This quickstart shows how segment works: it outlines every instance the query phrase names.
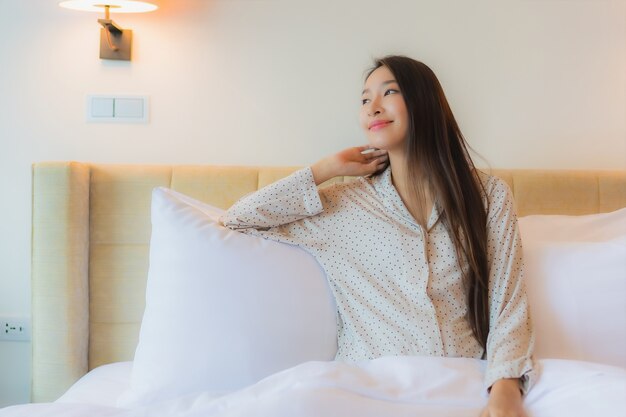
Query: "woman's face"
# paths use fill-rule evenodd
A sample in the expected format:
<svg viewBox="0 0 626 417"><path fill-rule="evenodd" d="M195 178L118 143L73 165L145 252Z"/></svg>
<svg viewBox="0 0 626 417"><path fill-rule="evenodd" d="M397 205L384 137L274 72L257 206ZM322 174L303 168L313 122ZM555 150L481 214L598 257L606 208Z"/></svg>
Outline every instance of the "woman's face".
<svg viewBox="0 0 626 417"><path fill-rule="evenodd" d="M366 81L362 95L362 105L360 111L360 123L366 133L369 143L373 147L390 151L403 148L408 132L408 112L404 100L394 76L387 67L381 66L372 72Z"/></svg>

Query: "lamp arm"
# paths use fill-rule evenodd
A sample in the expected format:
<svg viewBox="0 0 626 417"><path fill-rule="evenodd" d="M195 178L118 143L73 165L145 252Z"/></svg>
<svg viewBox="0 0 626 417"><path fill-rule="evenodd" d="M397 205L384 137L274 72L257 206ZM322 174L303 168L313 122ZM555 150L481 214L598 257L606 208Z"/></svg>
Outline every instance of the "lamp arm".
<svg viewBox="0 0 626 417"><path fill-rule="evenodd" d="M117 35L122 33L123 29L116 24L115 22L110 19L98 19L98 22L108 31Z"/></svg>
<svg viewBox="0 0 626 417"><path fill-rule="evenodd" d="M114 51L118 51L119 49L119 47L113 44L111 40L111 30L105 27L106 37L109 48Z"/></svg>
<svg viewBox="0 0 626 417"><path fill-rule="evenodd" d="M113 44L111 40L111 33L118 35L122 34L122 29L110 19L110 6L105 4L105 19L98 19L98 22L102 25L105 30L108 45L111 50L116 51L120 48Z"/></svg>

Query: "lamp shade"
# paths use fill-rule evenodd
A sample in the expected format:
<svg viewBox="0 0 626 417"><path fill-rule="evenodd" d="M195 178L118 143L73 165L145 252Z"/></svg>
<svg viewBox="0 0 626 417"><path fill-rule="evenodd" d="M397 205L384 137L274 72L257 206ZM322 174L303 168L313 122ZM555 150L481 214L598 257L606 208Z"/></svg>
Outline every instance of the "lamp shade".
<svg viewBox="0 0 626 417"><path fill-rule="evenodd" d="M118 13L138 13L154 11L158 8L156 5L142 1L107 0L68 0L59 2L59 6L70 9L85 11L99 12L103 12L108 5L111 12Z"/></svg>

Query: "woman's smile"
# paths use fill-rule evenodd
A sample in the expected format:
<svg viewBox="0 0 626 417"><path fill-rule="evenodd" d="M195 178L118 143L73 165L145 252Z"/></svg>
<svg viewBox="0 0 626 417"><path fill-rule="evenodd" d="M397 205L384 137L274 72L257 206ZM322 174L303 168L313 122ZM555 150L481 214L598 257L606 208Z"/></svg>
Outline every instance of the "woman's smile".
<svg viewBox="0 0 626 417"><path fill-rule="evenodd" d="M374 120L369 124L368 129L371 131L376 131L388 126L389 124L393 123L393 121L387 120Z"/></svg>

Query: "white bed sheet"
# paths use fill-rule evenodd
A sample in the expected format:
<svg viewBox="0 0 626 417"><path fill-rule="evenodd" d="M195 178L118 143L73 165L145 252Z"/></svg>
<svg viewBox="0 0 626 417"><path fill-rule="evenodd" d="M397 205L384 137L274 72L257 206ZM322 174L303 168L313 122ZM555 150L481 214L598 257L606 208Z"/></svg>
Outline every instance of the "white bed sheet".
<svg viewBox="0 0 626 417"><path fill-rule="evenodd" d="M309 362L271 376L245 389L217 398L201 392L139 409L128 410L112 407L111 401L122 392L128 382L129 364L115 365L93 371L91 375L82 379L56 403L15 406L0 410L0 417L76 417L80 416L101 417L245 417L308 417L357 415L361 417L397 416L460 417L478 416L488 397L482 388L484 361L460 358L402 357L387 357L354 365L349 365L337 362ZM529 417L587 417L594 415L605 417L624 417L626 413L626 369L588 362L544 359L538 362L541 372L540 379L524 400Z"/></svg>

